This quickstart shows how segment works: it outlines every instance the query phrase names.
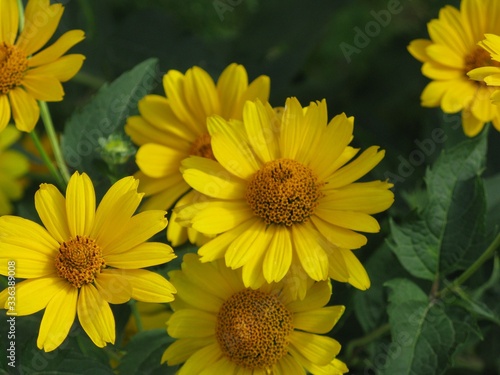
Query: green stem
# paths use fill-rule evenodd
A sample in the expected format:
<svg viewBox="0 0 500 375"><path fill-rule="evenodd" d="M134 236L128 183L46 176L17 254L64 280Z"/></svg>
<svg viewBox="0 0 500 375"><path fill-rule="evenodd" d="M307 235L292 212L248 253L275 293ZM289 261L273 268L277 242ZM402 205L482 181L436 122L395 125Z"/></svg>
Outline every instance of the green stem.
<svg viewBox="0 0 500 375"><path fill-rule="evenodd" d="M87 86L93 89L98 89L107 81L103 79L94 75L83 71L79 71L72 79L73 82L79 83Z"/></svg>
<svg viewBox="0 0 500 375"><path fill-rule="evenodd" d="M357 339L351 340L348 344L346 348L345 355L344 355L348 364L353 355L354 351L357 347L364 346L370 343L380 337L384 335L390 331L390 323L385 323L387 324L382 325L366 335Z"/></svg>
<svg viewBox="0 0 500 375"><path fill-rule="evenodd" d="M135 300L130 300L129 305L131 309L131 312L134 318L136 323L137 331L139 332L143 331L143 327L142 322L139 311L138 312L137 304Z"/></svg>
<svg viewBox="0 0 500 375"><path fill-rule="evenodd" d="M64 160L57 136L48 106L45 101L39 101L40 111L42 119L54 153L54 157L58 166L60 172L64 181L64 187L69 182L70 176L67 166Z"/></svg>
<svg viewBox="0 0 500 375"><path fill-rule="evenodd" d="M19 33L21 33L24 27L25 20L24 15L24 6L22 2L22 0L17 0L17 4L19 11Z"/></svg>
<svg viewBox="0 0 500 375"><path fill-rule="evenodd" d="M454 289L462 284L472 276L487 260L491 258L500 245L500 233L496 237L481 256L467 269L457 278L453 282L438 293L438 297L443 297L445 294Z"/></svg>
<svg viewBox="0 0 500 375"><path fill-rule="evenodd" d="M58 170L55 167L50 158L43 147L39 138L35 131L29 133L44 163L48 168L51 174L55 179L59 187L64 190L65 188L65 182Z"/></svg>

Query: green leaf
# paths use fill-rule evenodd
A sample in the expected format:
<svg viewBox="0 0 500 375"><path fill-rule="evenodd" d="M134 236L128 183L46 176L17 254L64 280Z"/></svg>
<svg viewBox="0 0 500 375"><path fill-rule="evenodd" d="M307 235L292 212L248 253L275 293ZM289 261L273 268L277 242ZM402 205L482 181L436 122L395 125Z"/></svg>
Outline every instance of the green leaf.
<svg viewBox="0 0 500 375"><path fill-rule="evenodd" d="M126 353L122 359L119 366L119 373L123 375L129 375L142 374L144 375L160 373L165 374L174 374L178 366L172 367L160 363L163 353L168 345L174 340L168 336L165 329L155 329L140 332L133 336L131 340L127 345L125 349Z"/></svg>
<svg viewBox="0 0 500 375"><path fill-rule="evenodd" d="M486 132L483 132L479 137L464 142L449 150L444 151L430 170L426 172L427 193L428 197L427 202L421 213L415 213L401 225L391 221L391 234L389 244L403 266L414 276L433 281L437 275L445 276L455 271L465 269L484 248L486 209L486 200L482 181L478 176L484 167L486 151Z"/></svg>
<svg viewBox="0 0 500 375"><path fill-rule="evenodd" d="M109 186L109 182L105 179L106 165L100 154L99 139L104 140L112 134L124 134L123 128L128 117L137 113L137 103L162 81L158 75L158 64L157 59L148 59L122 75L110 84L102 87L89 103L84 106L82 110L74 114L66 123L61 142L64 158L68 165L76 171L88 173L95 185L100 185L100 192Z"/></svg>
<svg viewBox="0 0 500 375"><path fill-rule="evenodd" d="M463 346L480 335L473 317L465 310L454 304L456 297L446 300L432 300L414 283L406 279L393 279L385 284L389 289L389 299L388 312L391 328L392 342L387 353L385 362L379 361L380 367L379 372L383 374L414 375L443 374L452 365L455 354L459 352Z"/></svg>
<svg viewBox="0 0 500 375"><path fill-rule="evenodd" d="M399 277L405 277L409 274L402 268L397 259L388 246L387 243L383 243L370 257L364 264L367 271L370 276L371 286L368 290L360 292L356 292L353 299L354 307L354 312L364 331L367 332L371 331L388 321L387 320L386 310L387 302L386 290L383 286L384 282Z"/></svg>

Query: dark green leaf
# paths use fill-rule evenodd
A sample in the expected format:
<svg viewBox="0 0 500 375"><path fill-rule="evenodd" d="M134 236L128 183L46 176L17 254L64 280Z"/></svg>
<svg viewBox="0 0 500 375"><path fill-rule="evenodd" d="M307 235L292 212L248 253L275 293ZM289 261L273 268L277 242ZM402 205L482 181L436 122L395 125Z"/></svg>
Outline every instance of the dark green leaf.
<svg viewBox="0 0 500 375"><path fill-rule="evenodd" d="M389 298L388 313L391 326L392 342L386 356L386 361L378 369L381 374L415 375L442 374L453 364L453 358L463 345L475 337L480 336L472 316L465 310L456 305L456 296L445 300L432 300L414 283L406 279L394 279L385 284L389 289Z"/></svg>
<svg viewBox="0 0 500 375"><path fill-rule="evenodd" d="M124 134L123 128L128 117L137 113L137 103L155 87L161 82L158 72L158 66L157 59L150 59L143 62L121 76L109 85L104 85L90 102L80 111L74 114L65 125L65 129L61 141L64 158L70 167L81 172L87 172L95 185L100 185L100 191L108 187L109 183L105 177L105 164L100 154L99 139L104 140L112 134Z"/></svg>
<svg viewBox="0 0 500 375"><path fill-rule="evenodd" d="M444 151L431 169L427 171L426 176L428 198L427 203L421 213L414 215L401 225L391 222L391 234L389 244L403 266L414 276L433 281L438 274L444 276L467 267L484 248L486 205L483 183L478 176L484 167L486 150L486 131L479 137L464 142L449 150Z"/></svg>
<svg viewBox="0 0 500 375"><path fill-rule="evenodd" d="M155 329L140 332L133 336L131 340L125 348L126 352L119 365L119 373L125 375L137 375L135 374L147 375L159 373L166 374L173 374L178 369L175 367L169 367L160 363L162 355L166 348L173 340L167 334L165 329Z"/></svg>

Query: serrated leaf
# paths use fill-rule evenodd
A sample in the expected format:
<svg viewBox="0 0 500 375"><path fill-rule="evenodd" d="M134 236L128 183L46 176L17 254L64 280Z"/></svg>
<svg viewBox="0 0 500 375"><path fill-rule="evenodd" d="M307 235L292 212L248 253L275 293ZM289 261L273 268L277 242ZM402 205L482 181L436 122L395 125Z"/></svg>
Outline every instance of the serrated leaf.
<svg viewBox="0 0 500 375"><path fill-rule="evenodd" d="M444 151L432 168L427 171L426 176L428 202L422 211L402 224L391 221L391 234L389 244L401 263L413 276L433 281L437 275L444 276L467 267L483 249L484 245L486 206L484 187L479 175L484 167L486 151L486 131L483 134L474 139L465 141L448 151Z"/></svg>
<svg viewBox="0 0 500 375"><path fill-rule="evenodd" d="M113 134L124 134L123 128L128 117L137 113L137 103L156 86L161 80L158 76L158 59L148 59L122 75L110 84L105 84L83 109L71 117L66 124L61 141L63 155L65 160L70 167L81 172L86 172L91 178L95 185L107 183L99 169L105 164L100 155L99 148L99 139L104 139Z"/></svg>
<svg viewBox="0 0 500 375"><path fill-rule="evenodd" d="M442 374L452 365L453 357L468 340L475 336L480 336L472 316L465 310L448 302L431 300L417 285L406 279L394 279L385 284L389 289L389 299L388 312L392 338L391 351L387 353L387 360L383 369L379 369L381 374L415 375Z"/></svg>
<svg viewBox="0 0 500 375"><path fill-rule="evenodd" d="M123 375L130 375L141 374L146 375L155 373L161 368L163 374L167 374L175 372L176 368L170 368L165 365L161 365L160 361L163 353L168 345L174 340L167 335L166 329L154 329L137 333L132 338L125 348L126 353L120 362L119 369L119 373Z"/></svg>

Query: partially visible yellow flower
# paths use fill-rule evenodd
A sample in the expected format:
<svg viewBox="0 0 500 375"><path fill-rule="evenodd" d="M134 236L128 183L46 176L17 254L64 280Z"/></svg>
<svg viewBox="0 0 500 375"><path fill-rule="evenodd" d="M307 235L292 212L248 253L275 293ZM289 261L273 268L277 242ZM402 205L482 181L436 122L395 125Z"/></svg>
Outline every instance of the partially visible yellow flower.
<svg viewBox="0 0 500 375"><path fill-rule="evenodd" d="M191 189L183 179L179 169L182 160L191 155L195 155L214 160L206 122L209 116L216 114L226 119L241 119L243 105L246 100L259 99L266 102L269 96L270 82L268 76L260 76L249 84L246 70L243 66L233 63L223 71L216 84L206 71L196 66L190 69L185 74L171 69L163 78L163 84L166 96L148 95L139 102L140 116L133 116L128 119L125 130L136 144L140 145L136 158L140 171L136 175L140 182L140 188L149 198L144 205L144 209L168 209L182 196ZM182 228L172 219L167 229L167 236L173 246L177 246L189 239L200 246L208 239L192 229ZM189 193L183 199L183 203L192 201L195 197Z"/></svg>
<svg viewBox="0 0 500 375"><path fill-rule="evenodd" d="M384 211L392 205L395 195L389 190L393 185L383 181L355 182L374 168L385 156L378 146L370 147L353 160L359 150L348 146L353 138L354 119L343 114L336 116L328 123L326 100L302 107L296 98L288 98L281 116L267 103L247 101L243 110L243 122L226 120L219 116L210 117L208 123L213 152L218 162L193 155L182 162L182 172L185 180L196 190L204 195L205 199L177 208L178 219L182 225L188 225L201 232L218 236L198 249L204 263L225 257L226 265L234 269L241 267L245 286L254 288L286 278L299 296L303 296L309 277L317 281L329 278L348 283L364 291L371 285L365 270L352 251L366 244L367 238L358 232L374 233L380 230L378 222L372 215Z"/></svg>
<svg viewBox="0 0 500 375"><path fill-rule="evenodd" d="M79 54L63 55L73 46L85 38L82 30L68 31L49 47L41 50L53 35L63 14L64 8L61 4L50 4L50 0L29 0L25 12L25 24L22 31L18 36L19 18L18 0L0 0L0 132L8 124L11 116L14 120L17 128L22 131L29 132L33 130L39 118L39 108L36 100L49 101L62 101L64 93L61 83L69 80L79 71L83 63L84 56Z"/></svg>
<svg viewBox="0 0 500 375"><path fill-rule="evenodd" d="M21 134L14 126L9 126L0 133L0 216L12 213L13 207L11 201L17 200L21 198L24 190L24 185L22 178L29 170L29 162L25 155L15 150L9 150L7 149L20 138Z"/></svg>
<svg viewBox="0 0 500 375"><path fill-rule="evenodd" d="M133 216L143 196L137 192L138 181L131 177L122 178L108 190L96 210L95 194L93 185L88 175L76 173L70 178L65 197L52 184L41 184L35 195L35 207L44 226L23 218L14 216L0 216L0 274L7 275L9 262L14 262L15 276L26 280L16 284L15 303L11 303L8 288L0 293L0 306L19 316L29 315L45 309L36 346L47 351L55 350L65 339L77 315L83 330L99 348L115 341L115 322L109 303L118 304L126 302L132 298L146 302L169 302L173 300L174 287L164 278L158 274L141 268L162 264L176 258L171 247L162 243L144 242L167 226L166 212L160 210L146 211Z"/></svg>
<svg viewBox="0 0 500 375"><path fill-rule="evenodd" d="M480 42L479 45L487 51L491 55L491 60L497 62L497 66L488 66L474 69L468 73L469 77L475 80L484 81L487 85L492 87L494 90L490 98L494 104L499 105L500 103L500 36L491 34L485 34L486 39Z"/></svg>
<svg viewBox="0 0 500 375"><path fill-rule="evenodd" d="M484 84L470 79L466 74L473 69L488 66L500 66L498 62L491 59L488 53L478 45L486 33L500 34L500 8L497 0L461 0L460 10L448 5L441 9L438 19L434 19L428 23L428 30L431 40L419 39L412 41L408 47L409 52L418 60L423 62L422 73L433 81L426 86L421 96L422 106L427 107L440 107L446 113L462 112L462 122L464 133L470 137L477 135L483 128L485 123L492 121L497 130L500 130L500 113L498 108L491 103L490 99L493 89Z"/></svg>
<svg viewBox="0 0 500 375"><path fill-rule="evenodd" d="M348 371L346 365L336 358L342 346L333 338L319 335L328 333L338 321L344 310L344 306L325 306L331 297L331 284L327 281L308 283L305 299L295 300L283 283L265 284L259 289L245 288L241 278L241 270L228 269L222 260L202 264L195 254L185 254L181 270L169 272L171 281L178 291L176 299L171 305L174 311L167 323L167 333L177 340L167 348L161 360L171 365L183 364L178 373L180 375L238 374L253 375L273 374L278 375L304 375L305 371L317 375L332 375L343 374Z"/></svg>

